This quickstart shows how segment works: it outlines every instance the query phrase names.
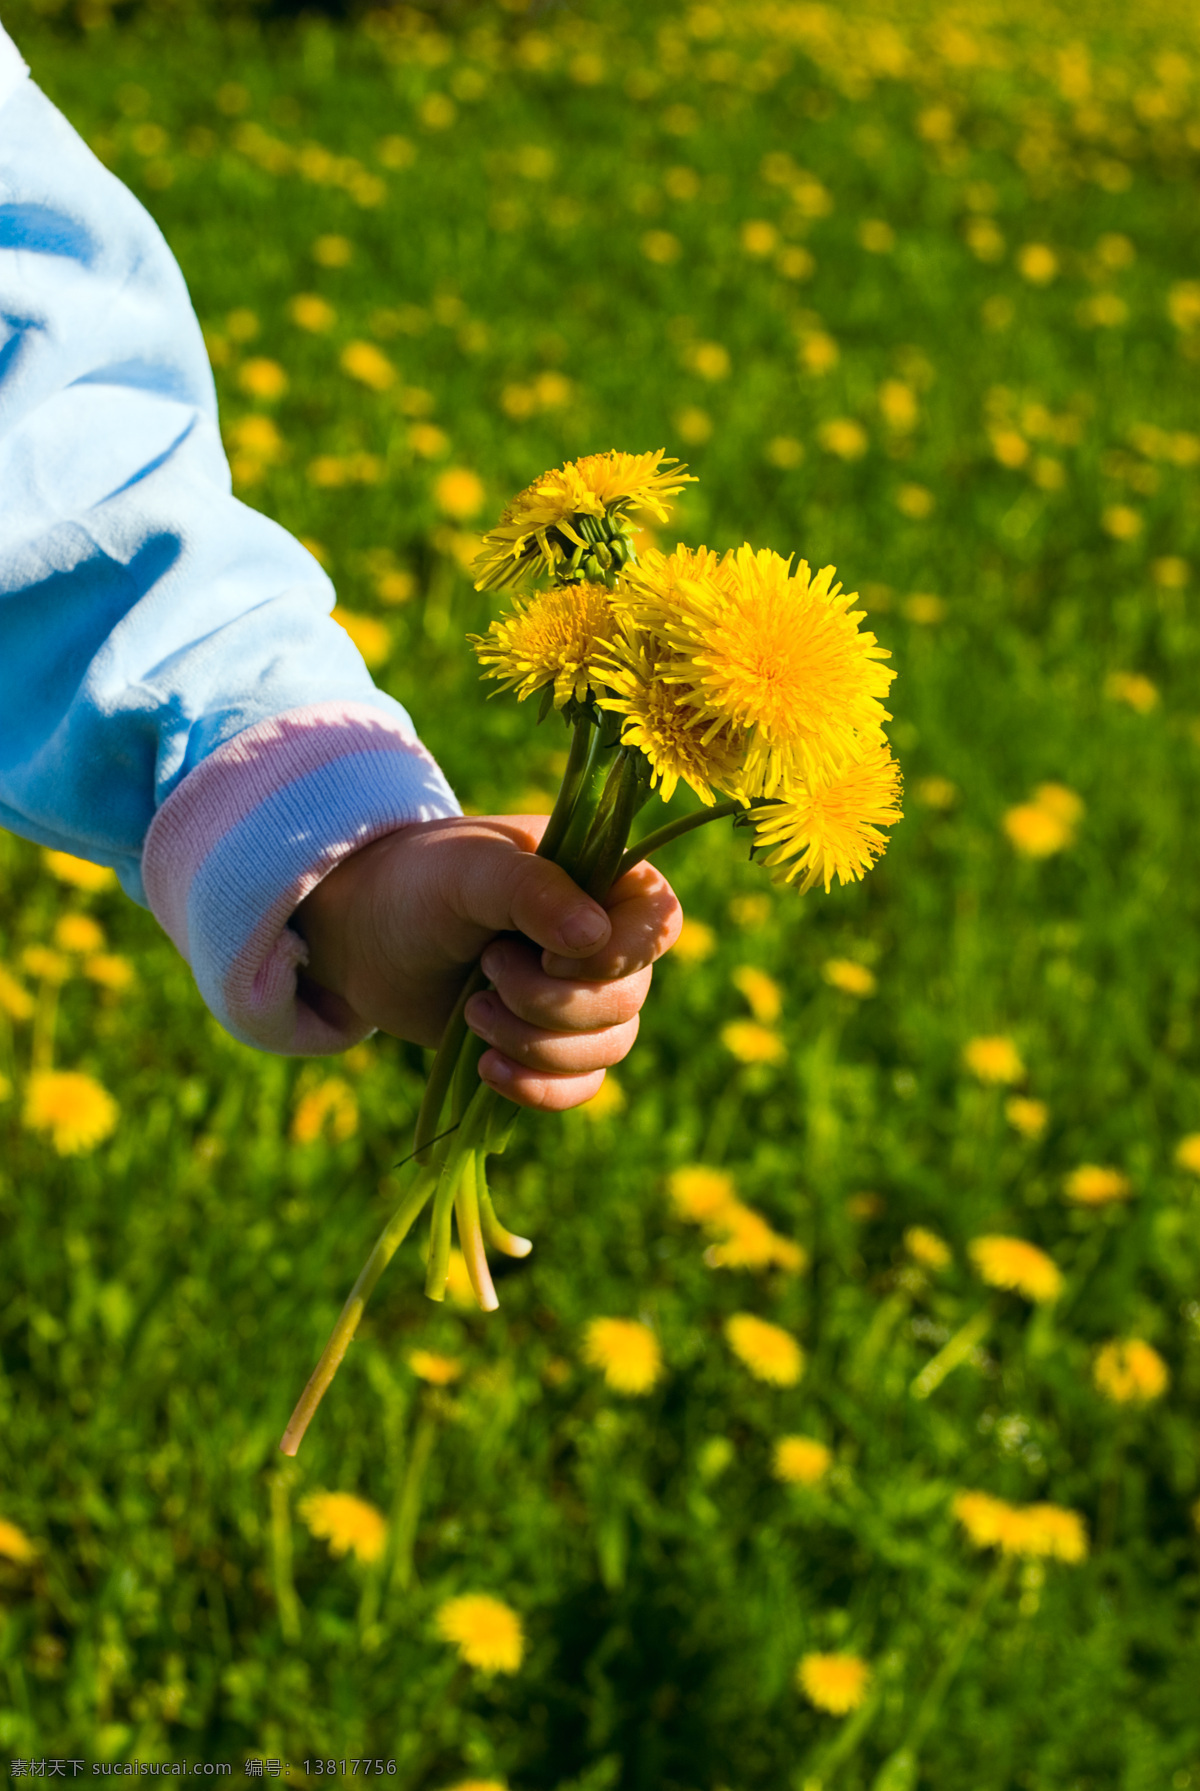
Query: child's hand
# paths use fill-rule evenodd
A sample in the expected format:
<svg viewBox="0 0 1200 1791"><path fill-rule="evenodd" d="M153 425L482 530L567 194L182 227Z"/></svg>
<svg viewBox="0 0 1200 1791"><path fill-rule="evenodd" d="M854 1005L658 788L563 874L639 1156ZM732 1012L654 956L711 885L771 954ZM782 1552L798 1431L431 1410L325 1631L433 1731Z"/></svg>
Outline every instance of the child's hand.
<svg viewBox="0 0 1200 1791"><path fill-rule="evenodd" d="M349 857L309 894L291 920L309 945L308 978L343 1001L361 1022L427 1047L437 1044L469 968L479 956L495 991L476 994L465 1009L468 1024L491 1045L479 1064L483 1079L518 1105L562 1111L591 1099L603 1081L604 1069L622 1060L634 1043L654 961L676 941L682 921L680 906L661 873L643 861L614 886L603 906L590 900L559 867L535 855L545 817L460 817L412 824L374 842Z"/></svg>

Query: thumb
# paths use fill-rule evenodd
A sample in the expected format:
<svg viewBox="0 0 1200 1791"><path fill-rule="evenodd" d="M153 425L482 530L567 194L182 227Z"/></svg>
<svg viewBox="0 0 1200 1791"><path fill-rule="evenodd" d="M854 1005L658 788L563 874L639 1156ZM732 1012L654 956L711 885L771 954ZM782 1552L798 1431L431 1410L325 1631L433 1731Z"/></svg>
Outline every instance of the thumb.
<svg viewBox="0 0 1200 1791"><path fill-rule="evenodd" d="M518 931L543 948L572 957L588 957L604 944L611 933L611 923L605 909L586 895L562 868L518 846L497 841L494 851L480 851L478 841L457 857L457 886L451 905L462 919L496 932Z"/></svg>

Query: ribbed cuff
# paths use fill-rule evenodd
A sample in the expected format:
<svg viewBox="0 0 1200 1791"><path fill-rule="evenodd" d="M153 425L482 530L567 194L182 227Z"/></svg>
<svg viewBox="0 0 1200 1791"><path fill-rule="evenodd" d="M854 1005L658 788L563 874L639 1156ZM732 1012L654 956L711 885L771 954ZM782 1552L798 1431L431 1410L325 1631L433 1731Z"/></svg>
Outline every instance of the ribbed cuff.
<svg viewBox="0 0 1200 1791"><path fill-rule="evenodd" d="M294 709L235 736L189 773L159 810L147 834L142 870L149 906L192 968L201 995L223 1026L238 1040L269 1052L314 1056L343 1050L366 1035L317 1012L297 991L297 978L307 961L307 946L286 923L304 896L341 861L371 841L408 823L458 814L460 808L439 768L420 742L390 717L363 704L333 703Z"/></svg>

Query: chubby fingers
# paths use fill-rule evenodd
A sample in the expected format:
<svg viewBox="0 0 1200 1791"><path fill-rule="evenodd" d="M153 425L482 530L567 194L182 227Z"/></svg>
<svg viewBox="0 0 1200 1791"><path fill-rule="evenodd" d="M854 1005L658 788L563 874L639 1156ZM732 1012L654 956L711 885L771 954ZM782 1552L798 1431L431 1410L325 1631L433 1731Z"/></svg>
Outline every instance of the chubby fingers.
<svg viewBox="0 0 1200 1791"><path fill-rule="evenodd" d="M664 876L648 861L640 862L612 887L604 901L612 931L609 937L593 955L584 958L561 955L547 948L542 955L542 966L548 975L576 980L617 980L649 967L677 942L684 918L678 900Z"/></svg>
<svg viewBox="0 0 1200 1791"><path fill-rule="evenodd" d="M591 1031L566 1031L536 1026L512 1013L496 991L475 996L468 1005L467 1016L470 1029L494 1048L489 1057L497 1052L515 1066L539 1072L574 1075L587 1074L620 1062L631 1049L638 1032L639 1020L636 1012L628 1021ZM490 1079L484 1066L485 1079Z"/></svg>

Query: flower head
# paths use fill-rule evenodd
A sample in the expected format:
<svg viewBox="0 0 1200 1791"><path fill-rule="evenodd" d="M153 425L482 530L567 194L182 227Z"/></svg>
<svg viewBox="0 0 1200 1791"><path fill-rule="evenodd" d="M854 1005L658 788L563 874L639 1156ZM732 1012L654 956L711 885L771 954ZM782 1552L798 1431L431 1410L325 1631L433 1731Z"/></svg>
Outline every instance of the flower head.
<svg viewBox="0 0 1200 1791"><path fill-rule="evenodd" d="M34 1544L17 1525L8 1520L0 1518L0 1555L19 1564L26 1564L35 1558L37 1551Z"/></svg>
<svg viewBox="0 0 1200 1791"><path fill-rule="evenodd" d="M926 1228L913 1226L904 1231L903 1244L913 1259L923 1267L935 1271L947 1268L953 1259L951 1249L941 1237Z"/></svg>
<svg viewBox="0 0 1200 1791"><path fill-rule="evenodd" d="M1005 1115L1011 1125L1025 1138L1037 1138L1046 1127L1049 1117L1049 1110L1045 1103L1039 1100L1014 1095L1005 1104Z"/></svg>
<svg viewBox="0 0 1200 1791"><path fill-rule="evenodd" d="M336 1143L344 1142L355 1134L358 1123L358 1105L351 1086L342 1078L331 1077L306 1092L299 1101L293 1119L291 1133L293 1142L302 1145L312 1144L325 1133Z"/></svg>
<svg viewBox="0 0 1200 1791"><path fill-rule="evenodd" d="M1023 1239L1004 1236L984 1236L972 1240L967 1248L981 1278L991 1286L1016 1292L1037 1304L1055 1300L1062 1288L1062 1274L1051 1257L1034 1245Z"/></svg>
<svg viewBox="0 0 1200 1791"><path fill-rule="evenodd" d="M816 1439L803 1436L786 1436L776 1442L773 1455L773 1470L776 1477L788 1483L809 1486L815 1485L825 1476L832 1462L832 1453L828 1446Z"/></svg>
<svg viewBox="0 0 1200 1791"><path fill-rule="evenodd" d="M56 925L54 935L56 943L62 951L77 953L92 953L102 951L106 942L103 929L91 916L79 913L73 913L62 916Z"/></svg>
<svg viewBox="0 0 1200 1791"><path fill-rule="evenodd" d="M1082 1518L1074 1511L1048 1503L1017 1507L979 1491L965 1491L956 1495L951 1508L973 1544L980 1548L997 1547L1005 1554L1028 1558L1050 1557L1073 1563L1083 1560L1087 1552L1087 1537Z"/></svg>
<svg viewBox="0 0 1200 1791"><path fill-rule="evenodd" d="M822 967L823 978L831 987L859 999L868 997L874 993L877 985L875 976L867 967L854 960L839 958L827 960Z"/></svg>
<svg viewBox="0 0 1200 1791"><path fill-rule="evenodd" d="M700 1165L688 1165L673 1171L668 1179L668 1190L676 1210L681 1217L702 1224L718 1223L724 1214L737 1200L733 1178L725 1171Z"/></svg>
<svg viewBox="0 0 1200 1791"><path fill-rule="evenodd" d="M1117 1403L1145 1403L1163 1395L1169 1382L1169 1372L1163 1359L1151 1345L1140 1339L1112 1340L1098 1351L1093 1368L1093 1376L1096 1387L1105 1397Z"/></svg>
<svg viewBox="0 0 1200 1791"><path fill-rule="evenodd" d="M776 1233L765 1218L753 1208L735 1199L710 1223L708 1228L720 1240L705 1250L705 1261L712 1267L761 1269L777 1267L785 1272L794 1273L803 1269L807 1261L806 1252L795 1242Z"/></svg>
<svg viewBox="0 0 1200 1791"><path fill-rule="evenodd" d="M116 885L116 873L109 868L69 854L51 849L43 851L43 860L50 871L62 881L87 892L93 892L110 888Z"/></svg>
<svg viewBox="0 0 1200 1791"><path fill-rule="evenodd" d="M375 1563L382 1555L386 1546L388 1527L386 1518L376 1507L352 1494L341 1492L316 1492L303 1499L298 1508L301 1517L315 1537L327 1539L332 1555L339 1556L352 1552L363 1563Z"/></svg>
<svg viewBox="0 0 1200 1791"><path fill-rule="evenodd" d="M1177 1145L1174 1157L1176 1165L1200 1176L1200 1132L1186 1135Z"/></svg>
<svg viewBox="0 0 1200 1791"><path fill-rule="evenodd" d="M548 686L553 687L555 708L561 708L573 698L584 701L595 678L597 654L616 628L616 617L605 586L587 582L541 592L525 601L518 601L510 614L492 622L485 636L468 636L484 669L484 676L501 679L501 689L515 689L519 701Z"/></svg>
<svg viewBox="0 0 1200 1791"><path fill-rule="evenodd" d="M755 1020L766 1025L772 1025L778 1020L782 1011L783 997L780 987L772 978L760 969L751 965L742 965L732 972L732 981L751 1007Z"/></svg>
<svg viewBox="0 0 1200 1791"><path fill-rule="evenodd" d="M507 1604L486 1594L465 1594L445 1602L437 1612L436 1625L441 1638L456 1644L461 1658L466 1664L486 1672L515 1673L520 1667L524 1652L524 1637L520 1618Z"/></svg>
<svg viewBox="0 0 1200 1791"><path fill-rule="evenodd" d="M983 1082L993 1084L1011 1084L1020 1082L1025 1076L1025 1067L1013 1040L1004 1036L984 1036L971 1039L964 1048L963 1057L968 1068Z"/></svg>
<svg viewBox="0 0 1200 1791"><path fill-rule="evenodd" d="M87 1153L108 1138L116 1128L119 1110L111 1095L91 1077L79 1072L41 1071L33 1073L28 1083L24 1122L30 1129L48 1133L56 1151L63 1156Z"/></svg>
<svg viewBox="0 0 1200 1791"><path fill-rule="evenodd" d="M639 1321L610 1318L595 1318L588 1323L583 1349L584 1359L589 1365L602 1370L607 1385L616 1391L633 1395L647 1394L660 1378L662 1371L661 1347L649 1327Z"/></svg>
<svg viewBox="0 0 1200 1791"><path fill-rule="evenodd" d="M820 883L827 894L835 875L842 884L859 880L887 848L887 836L880 830L902 819L900 807L901 780L899 768L885 743L879 743L848 759L830 776L785 788L778 799L754 810L755 843L768 853L763 862L770 868L788 866L777 874L785 883L800 877L801 894Z"/></svg>
<svg viewBox="0 0 1200 1791"><path fill-rule="evenodd" d="M777 1064L786 1060L787 1050L783 1041L776 1032L751 1020L733 1020L721 1029L721 1041L738 1061L747 1064Z"/></svg>
<svg viewBox="0 0 1200 1791"><path fill-rule="evenodd" d="M665 523L669 514L663 500L696 480L673 461L660 469L665 449L641 455L630 455L616 451L584 457L544 474L507 505L497 525L484 536L484 552L475 560L476 589L497 588L519 582L529 573L556 573L573 555L573 549L585 550L601 539L602 530L579 531L580 518L604 519L620 531L632 512L646 510Z"/></svg>
<svg viewBox="0 0 1200 1791"><path fill-rule="evenodd" d="M432 1385L445 1386L459 1378L463 1371L463 1363L458 1359L422 1349L417 1349L410 1352L408 1359L410 1368L417 1377Z"/></svg>
<svg viewBox="0 0 1200 1791"><path fill-rule="evenodd" d="M1132 1192L1131 1182L1125 1174L1115 1168L1092 1164L1082 1164L1068 1175L1063 1186L1068 1199L1078 1204L1089 1206L1103 1205L1129 1198Z"/></svg>
<svg viewBox="0 0 1200 1791"><path fill-rule="evenodd" d="M865 1699L871 1676L870 1666L859 1657L848 1653L825 1654L811 1653L804 1656L798 1665L796 1679L799 1688L814 1706L835 1715L844 1715L861 1706Z"/></svg>
<svg viewBox="0 0 1200 1791"><path fill-rule="evenodd" d="M0 965L0 1010L14 1020L21 1021L27 1020L32 1016L35 1006L34 999L23 986L4 966Z"/></svg>
<svg viewBox="0 0 1200 1791"><path fill-rule="evenodd" d="M804 1353L792 1335L780 1327L747 1313L739 1313L731 1316L725 1323L726 1338L735 1354L753 1376L772 1385L784 1387L794 1385L800 1380L805 1364Z"/></svg>
<svg viewBox="0 0 1200 1791"><path fill-rule="evenodd" d="M704 711L671 681L672 673L683 661L660 634L639 624L636 610L622 606L619 628L598 662L597 674L608 692L598 700L601 707L623 716L621 742L642 752L650 766L652 786L657 787L664 802L670 801L681 780L708 806L715 804L714 790L731 789L741 777L746 745L742 731L731 725L712 725Z"/></svg>

